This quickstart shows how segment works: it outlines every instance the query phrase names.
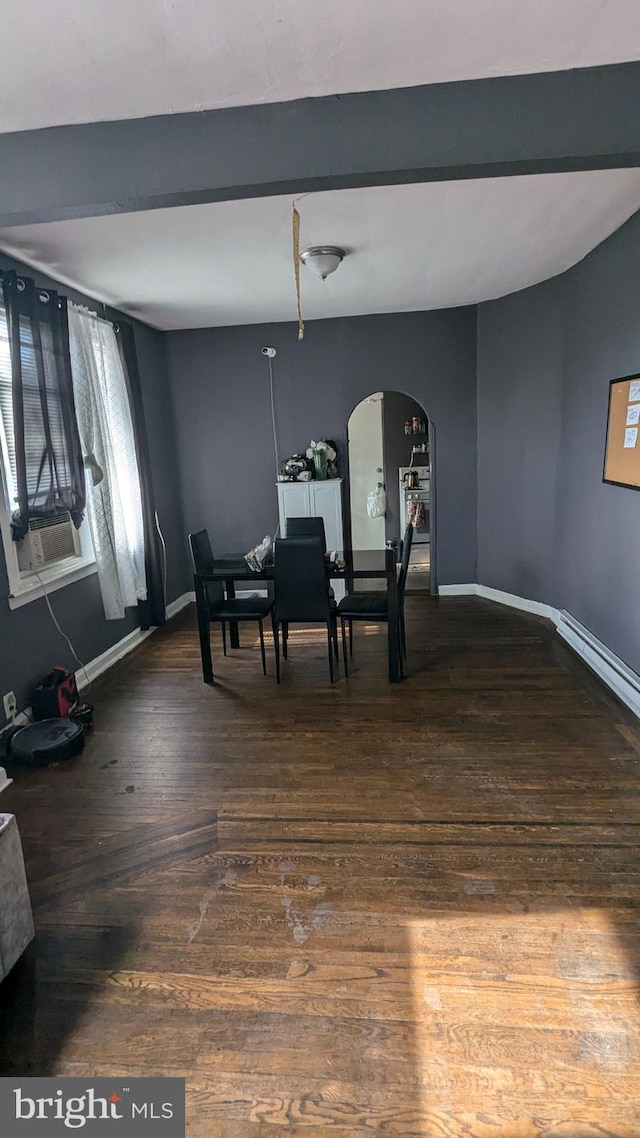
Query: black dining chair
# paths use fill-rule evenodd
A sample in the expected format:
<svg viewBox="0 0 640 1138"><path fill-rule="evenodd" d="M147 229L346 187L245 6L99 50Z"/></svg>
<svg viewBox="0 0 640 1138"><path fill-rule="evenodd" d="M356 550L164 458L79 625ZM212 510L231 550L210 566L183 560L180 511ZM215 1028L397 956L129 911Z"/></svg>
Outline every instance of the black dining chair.
<svg viewBox="0 0 640 1138"><path fill-rule="evenodd" d="M349 627L349 654L353 656L353 621L366 621L370 623L388 623L388 594L362 592L348 594L338 603L337 614L340 619L345 675L348 671L345 626L348 621ZM397 597L400 644L400 676L404 675L403 661L406 657L406 639L404 609L404 599L413 535L413 526L408 525L405 530L401 559L401 565L397 583Z"/></svg>
<svg viewBox="0 0 640 1138"><path fill-rule="evenodd" d="M286 537L319 537L321 541L323 554L326 553L326 536L325 532L324 519L321 517L312 516L314 517L288 517L286 520Z"/></svg>
<svg viewBox="0 0 640 1138"><path fill-rule="evenodd" d="M312 517L290 517L286 519L286 537L317 537L321 542L323 554L326 554L326 536L324 522L324 518L314 516ZM334 599L334 590L330 585L329 590L330 597Z"/></svg>
<svg viewBox="0 0 640 1138"><path fill-rule="evenodd" d="M221 624L223 651L223 655L227 656L226 623L231 622L258 622L259 630L263 675L267 674L263 621L267 616L271 616L276 664L276 673L279 683L279 643L276 624L273 599L255 594L248 598L230 599L225 597L224 582L215 580L204 582L204 589L207 603L209 622ZM214 570L216 564L207 530L202 530L188 535L194 573L204 573Z"/></svg>
<svg viewBox="0 0 640 1138"><path fill-rule="evenodd" d="M289 537L276 540L274 557L275 611L276 627L282 626L284 659L288 658L288 629L290 623L324 623L327 629L329 671L332 683L334 679L334 651L337 659L337 624L335 600L330 596L326 564L321 543L316 537Z"/></svg>

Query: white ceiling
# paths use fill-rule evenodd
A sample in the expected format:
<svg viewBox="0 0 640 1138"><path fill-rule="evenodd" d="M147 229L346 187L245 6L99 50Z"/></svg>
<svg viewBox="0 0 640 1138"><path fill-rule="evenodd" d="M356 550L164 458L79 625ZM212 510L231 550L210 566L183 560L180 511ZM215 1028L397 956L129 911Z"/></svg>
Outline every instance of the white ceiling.
<svg viewBox="0 0 640 1138"><path fill-rule="evenodd" d="M134 117L294 99L302 97L580 67L640 59L640 0L367 0L26 0L0 0L0 23L4 47L0 77L0 132L54 125Z"/></svg>
<svg viewBox="0 0 640 1138"><path fill-rule="evenodd" d="M333 191L307 195L300 199L302 247L323 243L342 245L351 251L336 273L323 283L301 265L303 312L307 319L386 312L424 310L471 304L503 295L556 275L577 262L640 207L640 169L570 173ZM0 248L63 281L163 329L293 320L296 316L291 231L291 200L289 196L244 200L83 219L0 230Z"/></svg>

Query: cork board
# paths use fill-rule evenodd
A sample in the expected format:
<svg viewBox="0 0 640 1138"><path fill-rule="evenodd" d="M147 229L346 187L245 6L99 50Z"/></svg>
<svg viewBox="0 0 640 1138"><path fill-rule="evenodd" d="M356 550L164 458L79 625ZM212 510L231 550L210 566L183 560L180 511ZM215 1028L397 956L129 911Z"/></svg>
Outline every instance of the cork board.
<svg viewBox="0 0 640 1138"><path fill-rule="evenodd" d="M607 432L603 481L640 490L640 374L611 381L610 386Z"/></svg>

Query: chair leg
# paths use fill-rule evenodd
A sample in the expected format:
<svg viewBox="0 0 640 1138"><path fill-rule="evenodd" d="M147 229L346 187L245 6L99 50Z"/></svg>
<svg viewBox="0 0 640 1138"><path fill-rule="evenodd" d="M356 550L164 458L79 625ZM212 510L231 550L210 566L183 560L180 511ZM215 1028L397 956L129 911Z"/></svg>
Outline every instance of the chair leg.
<svg viewBox="0 0 640 1138"><path fill-rule="evenodd" d="M273 635L276 666L276 673L277 683L280 684L280 661L279 640L279 636L276 618L274 609L272 609L271 614L272 631Z"/></svg>
<svg viewBox="0 0 640 1138"><path fill-rule="evenodd" d="M262 661L263 675L267 676L266 658L264 636L263 621L261 618L258 623L259 623L259 628L260 642Z"/></svg>
<svg viewBox="0 0 640 1138"><path fill-rule="evenodd" d="M336 661L338 661L339 657L338 641L337 618L334 618L332 625L332 636L334 648L334 652Z"/></svg>
<svg viewBox="0 0 640 1138"><path fill-rule="evenodd" d="M402 612L400 615L400 635L402 656L406 659L407 657L406 636L406 632L404 615Z"/></svg>
<svg viewBox="0 0 640 1138"><path fill-rule="evenodd" d="M330 622L327 625L328 653L329 669L331 682L334 683L334 664L333 649L332 630Z"/></svg>
<svg viewBox="0 0 640 1138"><path fill-rule="evenodd" d="M345 621L344 617L341 617L341 635L345 676L347 679L349 674L348 669L348 663L347 648L345 630Z"/></svg>
<svg viewBox="0 0 640 1138"><path fill-rule="evenodd" d="M288 658L288 622L282 622L283 648L283 656L285 660Z"/></svg>
<svg viewBox="0 0 640 1138"><path fill-rule="evenodd" d="M223 653L224 656L227 656L227 649L226 626L226 622L222 621L221 624L222 635Z"/></svg>
<svg viewBox="0 0 640 1138"><path fill-rule="evenodd" d="M353 622L350 618L348 621L349 645L349 653L350 657L353 657Z"/></svg>

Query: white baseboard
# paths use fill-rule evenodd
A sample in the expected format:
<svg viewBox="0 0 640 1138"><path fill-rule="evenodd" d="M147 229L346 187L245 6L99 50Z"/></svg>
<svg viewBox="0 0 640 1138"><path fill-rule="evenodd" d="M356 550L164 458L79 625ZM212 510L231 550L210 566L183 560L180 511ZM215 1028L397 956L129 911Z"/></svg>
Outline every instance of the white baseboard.
<svg viewBox="0 0 640 1138"><path fill-rule="evenodd" d="M602 642L567 612L559 611L556 626L557 632L633 713L640 718L640 676L630 668Z"/></svg>
<svg viewBox="0 0 640 1138"><path fill-rule="evenodd" d="M444 596L465 595L477 595L478 585L469 583L467 584L438 585L438 595Z"/></svg>
<svg viewBox="0 0 640 1138"><path fill-rule="evenodd" d="M195 602L195 594L193 591L184 593L166 606L166 616L167 620L171 619L176 615L190 603Z"/></svg>
<svg viewBox="0 0 640 1138"><path fill-rule="evenodd" d="M541 616L555 622L559 615L558 610L546 604L482 585L476 585L476 591L477 595L489 600Z"/></svg>
<svg viewBox="0 0 640 1138"><path fill-rule="evenodd" d="M503 605L544 617L552 622L558 634L634 714L640 718L640 676L630 668L610 649L569 613L546 604L478 584L439 586L439 595L476 595Z"/></svg>
<svg viewBox="0 0 640 1138"><path fill-rule="evenodd" d="M438 594L445 596L466 595L479 596L504 605L546 617L551 620L555 620L558 611L548 605L499 590L475 583L467 583L465 584L443 585L438 587Z"/></svg>
<svg viewBox="0 0 640 1138"><path fill-rule="evenodd" d="M147 630L136 629L86 665L85 669L80 669L76 674L76 680L79 691L87 687L85 672L87 673L90 682L102 674L141 643L156 630L154 626ZM194 599L194 593L184 593L166 606L166 613L167 621L171 619Z"/></svg>
<svg viewBox="0 0 640 1138"><path fill-rule="evenodd" d="M152 628L147 630L136 629L88 663L76 672L76 681L78 690L83 690L92 682L151 635L156 630Z"/></svg>

